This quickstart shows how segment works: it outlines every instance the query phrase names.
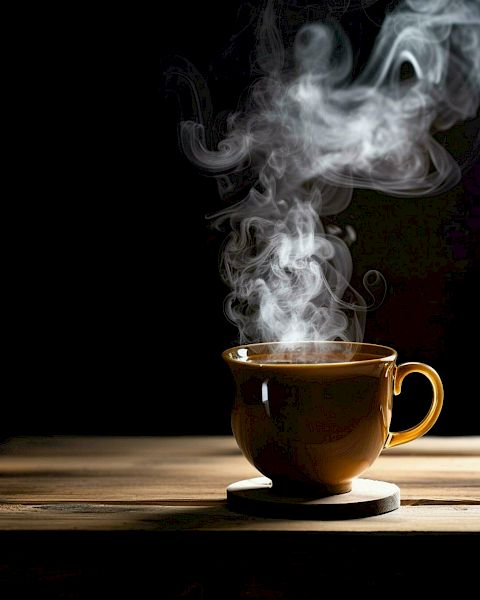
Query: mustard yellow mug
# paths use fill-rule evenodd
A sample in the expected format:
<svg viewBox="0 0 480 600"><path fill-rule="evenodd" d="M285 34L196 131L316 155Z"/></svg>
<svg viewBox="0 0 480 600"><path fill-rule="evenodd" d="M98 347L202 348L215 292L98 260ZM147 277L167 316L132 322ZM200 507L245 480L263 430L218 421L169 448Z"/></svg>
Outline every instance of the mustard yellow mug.
<svg viewBox="0 0 480 600"><path fill-rule="evenodd" d="M375 344L340 342L302 342L293 344L267 343L244 345L225 350L222 355L231 370L236 386L236 391L231 416L232 429L238 445L246 458L264 475L271 479L274 489L290 491L301 489L314 490L318 496L350 492L353 479L363 473L376 459L383 449L408 442L424 434L434 425L441 411L443 400L443 385L435 369L423 363L396 364L397 352L391 348ZM400 394L403 379L410 373L421 373L429 379L433 389L432 403L426 416L417 426L398 432L390 431L393 395Z"/></svg>

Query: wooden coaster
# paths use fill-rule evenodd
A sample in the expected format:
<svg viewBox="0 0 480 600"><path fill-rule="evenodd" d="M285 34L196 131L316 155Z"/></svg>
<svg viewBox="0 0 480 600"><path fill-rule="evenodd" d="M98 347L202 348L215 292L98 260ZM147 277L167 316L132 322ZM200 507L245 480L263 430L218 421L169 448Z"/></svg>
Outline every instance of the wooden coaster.
<svg viewBox="0 0 480 600"><path fill-rule="evenodd" d="M353 480L351 492L319 498L303 496L287 496L283 494L276 493L272 487L271 480L265 477L259 477L233 483L227 487L227 503L230 508L237 511L267 517L298 519L338 520L349 519L378 515L398 509L400 505L400 489L394 484L381 481L357 478Z"/></svg>

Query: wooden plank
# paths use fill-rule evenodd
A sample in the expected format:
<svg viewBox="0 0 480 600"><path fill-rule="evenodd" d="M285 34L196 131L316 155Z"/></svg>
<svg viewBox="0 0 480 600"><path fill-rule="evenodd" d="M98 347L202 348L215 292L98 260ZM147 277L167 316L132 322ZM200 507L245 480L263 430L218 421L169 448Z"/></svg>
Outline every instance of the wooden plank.
<svg viewBox="0 0 480 600"><path fill-rule="evenodd" d="M0 444L0 456L27 456L94 457L100 456L107 457L123 456L133 458L144 456L164 456L173 455L178 458L197 456L227 455L230 453L241 454L232 436L94 436L42 436L28 437L17 436L9 439Z"/></svg>
<svg viewBox="0 0 480 600"><path fill-rule="evenodd" d="M81 504L30 506L20 505L0 506L0 531L96 531L215 532L241 531L260 532L361 533L377 534L394 533L457 533L480 534L480 507L470 506L406 506L387 514L372 517L342 521L322 521L269 519L245 515L228 510L222 503L206 507L153 506L93 504Z"/></svg>
<svg viewBox="0 0 480 600"><path fill-rule="evenodd" d="M231 597L274 598L300 597L311 600L326 592L331 581L335 591L355 595L359 583L375 595L390 589L401 589L410 581L415 581L415 590L423 596L444 594L446 582L466 597L475 586L476 558L468 542L480 540L480 438L425 438L384 453L364 476L398 483L404 505L399 509L379 516L341 521L286 520L256 517L227 510L225 489L230 482L259 475L240 453L232 437L183 438L114 438L66 437L13 439L0 446L0 590L9 597L33 596L78 598L84 590L87 597L147 597L154 590L166 597L226 597ZM432 577L425 577L425 556L438 567Z"/></svg>
<svg viewBox="0 0 480 600"><path fill-rule="evenodd" d="M18 436L5 441L0 446L0 458L5 455L14 456L30 456L34 453L38 456L79 456L84 457L101 455L106 457L118 455L134 457L153 454L167 455L173 452L179 458L195 455L208 456L219 454L240 453L233 436L151 436L147 437L137 436L50 436L22 437ZM409 443L383 451L383 455L422 455L426 454L439 455L445 454L454 455L480 456L480 436L431 436L427 435Z"/></svg>
<svg viewBox="0 0 480 600"><path fill-rule="evenodd" d="M394 447L383 451L383 455L416 455L433 455L480 456L480 436L448 436L442 437L428 435L406 444Z"/></svg>
<svg viewBox="0 0 480 600"><path fill-rule="evenodd" d="M80 502L167 503L176 502L198 504L225 500L226 488L230 483L260 475L240 453L232 437L220 437L136 438L66 437L12 439L0 448L0 502L33 504L38 503ZM480 502L480 437L452 438L438 438L424 437L403 447L398 447L384 453L362 476L394 483L400 486L402 502L406 504L465 503L475 504ZM412 448L407 452L402 449Z"/></svg>

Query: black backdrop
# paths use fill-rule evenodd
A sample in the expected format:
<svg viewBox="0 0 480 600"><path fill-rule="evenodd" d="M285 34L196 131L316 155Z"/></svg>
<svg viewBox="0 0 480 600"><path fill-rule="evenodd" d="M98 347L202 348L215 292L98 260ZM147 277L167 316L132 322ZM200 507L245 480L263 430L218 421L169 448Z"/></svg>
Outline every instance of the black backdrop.
<svg viewBox="0 0 480 600"><path fill-rule="evenodd" d="M226 291L218 275L217 264L222 235L209 229L205 214L222 206L214 180L202 175L185 160L178 148L178 121L191 110L183 90L179 100L165 86L165 73L188 58L207 79L216 112L233 110L250 81L249 70L252 36L248 29L237 35L253 10L247 2L169 4L150 12L125 8L124 12L63 14L61 28L51 15L44 15L18 51L11 122L15 133L10 152L16 184L11 197L12 217L7 221L6 292L8 307L3 316L12 334L6 347L5 388L0 434L71 433L135 434L228 433L232 387L219 353L236 342L236 330L225 321L222 304ZM389 287L384 304L367 318L366 340L395 346L401 361L426 361L440 372L446 387L446 406L433 432L439 434L480 434L477 384L478 303L474 292L479 270L479 179L472 168L454 190L435 198L398 201L373 192L356 192L351 206L338 219L339 224L352 223L359 238L352 248L356 283L369 268L378 268L385 275ZM357 64L361 64L374 37L385 3L378 2L367 13L357 12L343 19L356 45ZM429 385L413 376L397 401L396 427L405 427L417 421L428 405Z"/></svg>

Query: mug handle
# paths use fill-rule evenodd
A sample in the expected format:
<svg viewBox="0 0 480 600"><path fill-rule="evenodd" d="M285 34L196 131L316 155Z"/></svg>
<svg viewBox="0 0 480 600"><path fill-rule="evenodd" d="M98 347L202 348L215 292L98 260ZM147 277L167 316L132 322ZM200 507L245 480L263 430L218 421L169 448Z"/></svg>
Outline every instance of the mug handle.
<svg viewBox="0 0 480 600"><path fill-rule="evenodd" d="M431 405L427 414L419 424L406 430L398 432L390 432L384 447L389 448L412 441L428 432L435 423L441 411L443 403L444 393L442 382L437 372L429 366L422 363L410 362L399 365L396 369L394 381L394 395L400 395L403 380L406 376L412 373L421 373L429 379L433 389L433 396Z"/></svg>

